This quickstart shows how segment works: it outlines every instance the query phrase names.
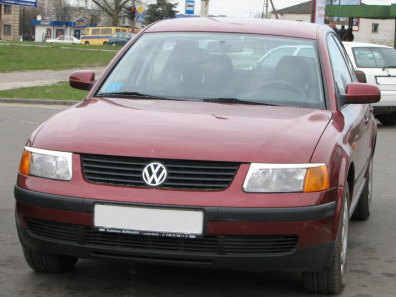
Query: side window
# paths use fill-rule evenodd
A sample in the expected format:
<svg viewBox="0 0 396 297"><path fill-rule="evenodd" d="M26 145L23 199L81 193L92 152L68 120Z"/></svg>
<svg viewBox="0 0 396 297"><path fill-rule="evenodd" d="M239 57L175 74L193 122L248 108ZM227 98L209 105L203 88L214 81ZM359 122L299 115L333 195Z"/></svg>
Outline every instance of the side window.
<svg viewBox="0 0 396 297"><path fill-rule="evenodd" d="M346 92L346 88L349 83L353 81L353 78L351 72L354 68L351 68L350 62L338 41L334 38L333 34L329 34L328 39L328 48L332 67L333 75L335 81L336 87L341 95Z"/></svg>
<svg viewBox="0 0 396 297"><path fill-rule="evenodd" d="M106 29L101 29L101 33L99 34L104 35L108 35L112 34L112 29L108 28L104 28Z"/></svg>

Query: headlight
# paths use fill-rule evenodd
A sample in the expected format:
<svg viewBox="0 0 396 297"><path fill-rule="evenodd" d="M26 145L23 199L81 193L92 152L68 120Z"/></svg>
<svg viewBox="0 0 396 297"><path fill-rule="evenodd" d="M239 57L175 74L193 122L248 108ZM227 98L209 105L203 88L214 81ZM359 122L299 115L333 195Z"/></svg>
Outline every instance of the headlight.
<svg viewBox="0 0 396 297"><path fill-rule="evenodd" d="M72 176L72 153L60 152L40 149L29 147L25 147L25 149L21 161L19 170L21 174L35 176L52 179L63 180L71 180Z"/></svg>
<svg viewBox="0 0 396 297"><path fill-rule="evenodd" d="M243 188L245 192L272 193L297 192L315 192L329 189L329 177L327 167L325 164L271 164L253 163L251 165L244 183Z"/></svg>

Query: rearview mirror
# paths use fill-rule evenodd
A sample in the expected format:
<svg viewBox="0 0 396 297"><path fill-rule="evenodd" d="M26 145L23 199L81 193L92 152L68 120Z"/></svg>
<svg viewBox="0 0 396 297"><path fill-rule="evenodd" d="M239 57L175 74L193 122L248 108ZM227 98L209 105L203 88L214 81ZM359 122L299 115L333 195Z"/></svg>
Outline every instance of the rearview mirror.
<svg viewBox="0 0 396 297"><path fill-rule="evenodd" d="M380 101L381 95L379 88L377 86L363 83L354 83L356 82L348 84L348 85L346 89L345 100L346 98L346 104L366 104L375 103Z"/></svg>
<svg viewBox="0 0 396 297"><path fill-rule="evenodd" d="M81 71L77 71L72 73L69 78L69 83L71 87L82 90L90 90L92 87L94 83L95 78L95 74L93 71L89 70L83 70Z"/></svg>

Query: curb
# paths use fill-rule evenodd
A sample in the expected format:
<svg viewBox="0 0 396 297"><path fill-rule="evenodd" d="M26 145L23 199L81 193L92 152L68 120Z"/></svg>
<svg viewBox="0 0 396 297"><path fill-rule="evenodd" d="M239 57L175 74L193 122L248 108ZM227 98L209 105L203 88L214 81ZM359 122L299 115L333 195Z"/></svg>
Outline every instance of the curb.
<svg viewBox="0 0 396 297"><path fill-rule="evenodd" d="M65 105L70 106L78 103L81 101L71 100L55 100L35 99L29 99L11 98L0 98L0 103L14 103L31 104L35 104L54 105Z"/></svg>

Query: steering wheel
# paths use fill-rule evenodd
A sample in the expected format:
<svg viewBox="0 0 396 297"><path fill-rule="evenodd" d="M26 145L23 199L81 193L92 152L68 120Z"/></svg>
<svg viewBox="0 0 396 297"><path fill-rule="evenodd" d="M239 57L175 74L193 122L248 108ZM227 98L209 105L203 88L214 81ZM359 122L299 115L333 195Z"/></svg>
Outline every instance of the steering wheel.
<svg viewBox="0 0 396 297"><path fill-rule="evenodd" d="M306 96L305 92L299 87L287 81L281 80L271 80L262 84L259 88L260 89L264 89L269 87L279 89L283 89L297 93L302 94L300 95Z"/></svg>

